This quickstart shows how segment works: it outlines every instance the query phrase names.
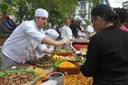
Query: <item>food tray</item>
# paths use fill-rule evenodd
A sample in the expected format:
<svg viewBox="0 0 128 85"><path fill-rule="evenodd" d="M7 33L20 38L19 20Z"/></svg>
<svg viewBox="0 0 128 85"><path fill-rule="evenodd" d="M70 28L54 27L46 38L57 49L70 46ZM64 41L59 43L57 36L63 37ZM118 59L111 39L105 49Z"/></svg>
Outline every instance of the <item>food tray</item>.
<svg viewBox="0 0 128 85"><path fill-rule="evenodd" d="M35 59L27 61L26 64L34 65L34 66L46 69L49 68L53 67L53 64L51 59L47 56L43 57L38 60L33 60Z"/></svg>
<svg viewBox="0 0 128 85"><path fill-rule="evenodd" d="M14 75L14 74L16 75L15 73L18 73L19 74L20 72L27 72L27 73L32 73L34 75L34 80L32 80L28 82L20 85L35 85L36 82L39 79L39 76L34 72L30 70L2 70L2 71L0 71L0 85L2 85L3 81L4 78L1 78L8 75L13 74ZM24 78L27 78L27 77L24 77ZM16 85L16 84L13 84ZM25 76L27 76L25 75ZM16 83L14 82L14 83ZM5 79L6 80L6 79ZM20 79L21 80L21 79Z"/></svg>
<svg viewBox="0 0 128 85"><path fill-rule="evenodd" d="M62 63L60 62L56 62L54 65L54 66L56 69L56 71L61 72L65 74L78 74L80 71L80 67L74 68L62 68L58 67L59 63ZM75 63L74 62L74 64L75 64Z"/></svg>
<svg viewBox="0 0 128 85"><path fill-rule="evenodd" d="M65 74L77 74L81 71L80 70L79 68L60 68L58 67L55 69L59 72L61 72Z"/></svg>
<svg viewBox="0 0 128 85"><path fill-rule="evenodd" d="M88 47L88 43L73 43L73 45L76 50L80 50L82 48L87 48Z"/></svg>
<svg viewBox="0 0 128 85"><path fill-rule="evenodd" d="M56 55L67 56L72 56L76 53L74 52L65 52L63 53L58 54Z"/></svg>

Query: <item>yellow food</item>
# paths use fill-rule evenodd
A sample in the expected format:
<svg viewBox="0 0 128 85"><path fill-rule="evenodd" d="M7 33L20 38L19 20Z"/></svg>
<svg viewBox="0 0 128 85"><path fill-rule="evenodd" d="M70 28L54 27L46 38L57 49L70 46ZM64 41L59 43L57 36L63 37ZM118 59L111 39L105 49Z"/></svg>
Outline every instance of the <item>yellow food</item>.
<svg viewBox="0 0 128 85"><path fill-rule="evenodd" d="M80 52L83 54L81 55L86 55L87 51L87 48L84 48L80 49Z"/></svg>
<svg viewBox="0 0 128 85"><path fill-rule="evenodd" d="M34 71L35 72L40 76L38 77L43 77L47 74L45 74L45 70L41 68L35 67L36 68L30 67L29 69Z"/></svg>
<svg viewBox="0 0 128 85"><path fill-rule="evenodd" d="M54 62L63 61L67 59L63 56L55 55L52 56L52 61Z"/></svg>
<svg viewBox="0 0 128 85"><path fill-rule="evenodd" d="M70 62L66 61L63 62L58 65L58 66L62 68L73 68L78 67L76 65Z"/></svg>
<svg viewBox="0 0 128 85"><path fill-rule="evenodd" d="M80 50L81 54L83 52L87 52L87 48L83 48L81 49Z"/></svg>
<svg viewBox="0 0 128 85"><path fill-rule="evenodd" d="M82 76L84 75L80 72L79 74L69 75L65 75L64 77L64 81L63 85L93 85L92 82L93 82L93 78L92 77L88 77Z"/></svg>

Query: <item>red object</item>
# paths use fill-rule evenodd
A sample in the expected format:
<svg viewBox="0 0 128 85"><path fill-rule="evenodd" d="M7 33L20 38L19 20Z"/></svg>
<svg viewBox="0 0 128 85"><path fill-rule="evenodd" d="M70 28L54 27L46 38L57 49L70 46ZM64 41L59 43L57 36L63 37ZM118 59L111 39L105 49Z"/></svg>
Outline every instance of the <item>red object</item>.
<svg viewBox="0 0 128 85"><path fill-rule="evenodd" d="M83 43L79 43L75 42L74 44L73 42L73 45L76 50L80 50L82 48L87 48L88 47L88 43L87 42Z"/></svg>
<svg viewBox="0 0 128 85"><path fill-rule="evenodd" d="M74 48L77 50L80 50L82 48L87 48L89 46L87 45L82 45L77 44L73 46L75 47Z"/></svg>

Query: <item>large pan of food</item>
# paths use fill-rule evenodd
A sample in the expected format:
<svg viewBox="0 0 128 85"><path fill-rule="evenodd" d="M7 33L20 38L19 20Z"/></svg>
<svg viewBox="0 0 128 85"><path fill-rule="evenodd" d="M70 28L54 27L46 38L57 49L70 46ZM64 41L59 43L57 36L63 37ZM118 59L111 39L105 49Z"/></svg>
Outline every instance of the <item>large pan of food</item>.
<svg viewBox="0 0 128 85"><path fill-rule="evenodd" d="M56 47L54 51L54 54L59 55L65 56L69 56L74 55L75 51L71 48L67 48L63 47L65 48Z"/></svg>
<svg viewBox="0 0 128 85"><path fill-rule="evenodd" d="M85 61L85 58L77 56L78 55L69 56L65 56L57 55L53 55L52 57L52 61L55 62L67 61L65 60L72 62L81 62Z"/></svg>
<svg viewBox="0 0 128 85"><path fill-rule="evenodd" d="M40 58L37 60L30 60L26 62L26 64L30 64L36 66L36 67L45 68L50 68L54 65L53 64L50 56L46 55L44 57Z"/></svg>
<svg viewBox="0 0 128 85"><path fill-rule="evenodd" d="M80 71L80 67L71 62L67 61L64 61L60 62L56 62L54 65L54 66L56 69L56 70L65 74L65 73L70 74L78 74Z"/></svg>
<svg viewBox="0 0 128 85"><path fill-rule="evenodd" d="M34 71L30 70L4 70L0 71L0 85L34 85L39 78L39 77Z"/></svg>

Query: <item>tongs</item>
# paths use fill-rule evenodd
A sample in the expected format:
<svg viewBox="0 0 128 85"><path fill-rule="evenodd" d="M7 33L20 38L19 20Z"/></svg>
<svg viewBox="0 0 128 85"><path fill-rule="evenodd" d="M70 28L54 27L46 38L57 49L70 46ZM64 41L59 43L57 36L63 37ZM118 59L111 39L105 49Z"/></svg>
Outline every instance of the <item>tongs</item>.
<svg viewBox="0 0 128 85"><path fill-rule="evenodd" d="M71 40L70 42L70 46L76 53L77 51L72 44Z"/></svg>
<svg viewBox="0 0 128 85"><path fill-rule="evenodd" d="M77 55L81 55L80 51L76 50L72 44L71 40L70 43L70 47L74 50Z"/></svg>

